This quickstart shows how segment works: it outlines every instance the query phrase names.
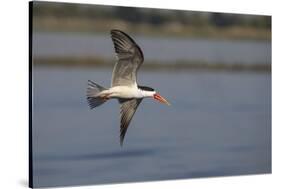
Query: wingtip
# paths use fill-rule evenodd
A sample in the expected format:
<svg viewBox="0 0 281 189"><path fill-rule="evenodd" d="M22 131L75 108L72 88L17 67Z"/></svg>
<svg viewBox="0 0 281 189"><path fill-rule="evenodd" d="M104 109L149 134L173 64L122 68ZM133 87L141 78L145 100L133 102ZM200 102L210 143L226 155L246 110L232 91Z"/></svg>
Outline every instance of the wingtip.
<svg viewBox="0 0 281 189"><path fill-rule="evenodd" d="M128 40L129 40L134 44L136 44L134 40L126 33L123 31L117 29L114 29L110 30L110 33L112 37L114 36L117 37L123 36L122 37L128 38Z"/></svg>
<svg viewBox="0 0 281 189"><path fill-rule="evenodd" d="M123 147L123 141L124 140L120 139L120 147Z"/></svg>
<svg viewBox="0 0 281 189"><path fill-rule="evenodd" d="M110 35L112 36L116 35L120 35L121 32L121 34L125 33L120 30L114 29L113 29L111 30L110 31Z"/></svg>
<svg viewBox="0 0 281 189"><path fill-rule="evenodd" d="M116 33L125 33L123 31L116 29L111 29L110 32L111 34Z"/></svg>

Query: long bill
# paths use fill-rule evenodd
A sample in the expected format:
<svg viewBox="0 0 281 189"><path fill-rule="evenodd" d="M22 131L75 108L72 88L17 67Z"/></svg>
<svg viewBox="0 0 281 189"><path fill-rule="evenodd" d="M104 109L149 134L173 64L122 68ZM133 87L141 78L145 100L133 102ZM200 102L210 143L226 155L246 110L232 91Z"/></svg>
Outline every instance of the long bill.
<svg viewBox="0 0 281 189"><path fill-rule="evenodd" d="M170 104L165 98L160 95L160 94L157 93L153 95L153 98L158 101L167 105L171 105Z"/></svg>

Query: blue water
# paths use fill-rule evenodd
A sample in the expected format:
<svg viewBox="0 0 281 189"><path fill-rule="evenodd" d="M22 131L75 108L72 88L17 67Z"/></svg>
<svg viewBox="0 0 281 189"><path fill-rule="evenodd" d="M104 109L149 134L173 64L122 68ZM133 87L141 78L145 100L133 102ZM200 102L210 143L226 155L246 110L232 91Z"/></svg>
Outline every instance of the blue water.
<svg viewBox="0 0 281 189"><path fill-rule="evenodd" d="M210 63L218 63L233 64L237 63L242 64L271 64L271 41L239 40L227 40L205 39L181 37L157 37L141 36L131 35L133 37L143 50L145 60L159 61L162 63L168 63L179 60L188 61L196 61ZM36 57L44 58L55 57L97 57L108 59L114 59L115 57L113 46L109 33L101 35L94 34L72 33L68 32L64 33L54 32L36 32L34 35L33 52Z"/></svg>
<svg viewBox="0 0 281 189"><path fill-rule="evenodd" d="M33 129L34 187L50 186L96 184L186 178L232 175L267 173L271 172L271 77L270 73L226 72L171 72L163 71L157 72L140 70L139 77L139 84L151 86L171 102L172 106L166 106L151 99L145 99L139 107L131 123L122 148L119 144L119 104L114 99L93 110L89 110L85 97L88 78L106 87L110 85L111 69L52 68L42 67L35 67L33 73Z"/></svg>

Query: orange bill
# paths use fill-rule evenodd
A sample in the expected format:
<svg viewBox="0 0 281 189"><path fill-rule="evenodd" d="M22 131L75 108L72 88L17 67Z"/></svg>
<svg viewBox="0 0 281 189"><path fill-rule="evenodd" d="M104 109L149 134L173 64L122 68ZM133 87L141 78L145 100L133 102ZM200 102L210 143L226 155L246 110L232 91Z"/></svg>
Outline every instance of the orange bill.
<svg viewBox="0 0 281 189"><path fill-rule="evenodd" d="M165 98L160 95L161 94L156 93L156 95L155 93L153 97L156 101L157 100L162 103L169 105L171 104L165 99Z"/></svg>

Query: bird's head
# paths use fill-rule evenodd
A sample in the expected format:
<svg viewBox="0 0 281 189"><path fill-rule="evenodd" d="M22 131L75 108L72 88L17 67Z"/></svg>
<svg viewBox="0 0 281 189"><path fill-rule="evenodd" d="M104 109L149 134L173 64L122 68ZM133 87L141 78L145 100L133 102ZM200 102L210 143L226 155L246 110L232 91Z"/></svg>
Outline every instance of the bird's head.
<svg viewBox="0 0 281 189"><path fill-rule="evenodd" d="M167 105L170 105L170 103L163 97L152 88L144 86L138 86L138 87L141 91L143 97L151 97L156 100Z"/></svg>

